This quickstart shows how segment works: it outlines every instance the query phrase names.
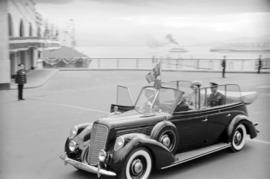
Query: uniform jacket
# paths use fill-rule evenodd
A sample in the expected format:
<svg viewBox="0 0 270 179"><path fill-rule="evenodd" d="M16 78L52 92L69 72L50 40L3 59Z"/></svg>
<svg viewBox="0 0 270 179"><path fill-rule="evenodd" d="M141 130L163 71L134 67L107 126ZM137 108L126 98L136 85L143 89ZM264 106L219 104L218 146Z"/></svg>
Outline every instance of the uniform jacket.
<svg viewBox="0 0 270 179"><path fill-rule="evenodd" d="M27 82L26 71L22 69L20 70L18 70L16 74L16 80L15 81L16 83L21 85L26 83Z"/></svg>
<svg viewBox="0 0 270 179"><path fill-rule="evenodd" d="M216 106L225 104L225 96L219 92L215 92L217 93L213 94L214 93L210 94L210 95L208 99L208 106Z"/></svg>
<svg viewBox="0 0 270 179"><path fill-rule="evenodd" d="M226 68L226 61L223 59L221 63L222 68Z"/></svg>
<svg viewBox="0 0 270 179"><path fill-rule="evenodd" d="M258 67L262 67L262 60L260 58L258 61Z"/></svg>

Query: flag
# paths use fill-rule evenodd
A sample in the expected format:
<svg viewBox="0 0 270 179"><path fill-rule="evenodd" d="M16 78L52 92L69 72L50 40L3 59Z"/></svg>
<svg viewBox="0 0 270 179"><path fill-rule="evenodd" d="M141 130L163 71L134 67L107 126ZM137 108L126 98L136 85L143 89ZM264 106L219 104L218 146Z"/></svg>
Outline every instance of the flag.
<svg viewBox="0 0 270 179"><path fill-rule="evenodd" d="M161 72L160 71L160 63L159 63L153 68L153 72L155 79L159 76L160 76Z"/></svg>
<svg viewBox="0 0 270 179"><path fill-rule="evenodd" d="M150 83L154 81L155 79L154 74L153 76L153 72L151 72L147 73L147 75L145 77L148 83Z"/></svg>
<svg viewBox="0 0 270 179"><path fill-rule="evenodd" d="M154 87L157 89L160 89L161 87L161 80L160 79L156 79L154 83Z"/></svg>
<svg viewBox="0 0 270 179"><path fill-rule="evenodd" d="M160 67L161 66L159 62L157 65L156 63L156 65L152 70L151 72L147 73L145 77L148 83L150 83L157 80L158 76L162 75L161 74Z"/></svg>

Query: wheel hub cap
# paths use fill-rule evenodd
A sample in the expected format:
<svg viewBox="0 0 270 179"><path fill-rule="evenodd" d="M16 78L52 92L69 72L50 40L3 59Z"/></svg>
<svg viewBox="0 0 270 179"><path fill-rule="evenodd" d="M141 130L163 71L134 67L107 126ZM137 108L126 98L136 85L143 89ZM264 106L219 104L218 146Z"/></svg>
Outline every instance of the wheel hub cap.
<svg viewBox="0 0 270 179"><path fill-rule="evenodd" d="M169 147L171 143L171 141L168 135L163 135L165 136L162 136L161 140L162 144L166 146L167 147Z"/></svg>
<svg viewBox="0 0 270 179"><path fill-rule="evenodd" d="M235 139L236 143L239 143L241 141L242 137L241 133L238 131L237 131L235 135Z"/></svg>
<svg viewBox="0 0 270 179"><path fill-rule="evenodd" d="M140 159L135 160L132 164L132 172L136 175L140 174L141 173L143 169L143 165Z"/></svg>

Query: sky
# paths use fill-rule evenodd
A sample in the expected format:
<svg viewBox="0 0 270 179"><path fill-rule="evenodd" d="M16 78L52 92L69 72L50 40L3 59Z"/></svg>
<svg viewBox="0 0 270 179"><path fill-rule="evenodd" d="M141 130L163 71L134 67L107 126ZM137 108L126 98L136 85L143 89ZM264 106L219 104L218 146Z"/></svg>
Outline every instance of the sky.
<svg viewBox="0 0 270 179"><path fill-rule="evenodd" d="M36 5L38 12L40 12L44 18L55 24L62 29L67 23L69 19L73 19L75 24L76 40L78 46L157 46L173 39L176 42L181 46L206 45L227 42L270 41L270 10L270 0L173 0L75 0L36 0Z"/></svg>

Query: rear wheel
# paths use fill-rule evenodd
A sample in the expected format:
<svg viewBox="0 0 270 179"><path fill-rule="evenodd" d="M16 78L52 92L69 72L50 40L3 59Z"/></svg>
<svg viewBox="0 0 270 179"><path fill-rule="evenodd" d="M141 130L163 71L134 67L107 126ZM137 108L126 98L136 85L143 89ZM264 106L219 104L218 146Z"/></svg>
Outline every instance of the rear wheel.
<svg viewBox="0 0 270 179"><path fill-rule="evenodd" d="M234 153L235 152L239 151L243 149L245 145L247 133L246 131L246 127L241 123L237 125L234 129L230 140L231 144L231 149Z"/></svg>
<svg viewBox="0 0 270 179"><path fill-rule="evenodd" d="M147 179L150 175L152 167L152 159L150 154L149 151L144 148L138 148L129 154L125 161L124 166L119 176L120 179Z"/></svg>

